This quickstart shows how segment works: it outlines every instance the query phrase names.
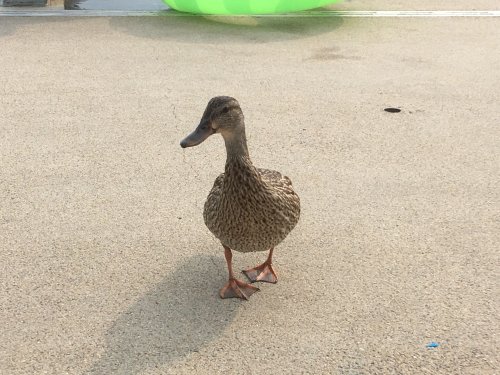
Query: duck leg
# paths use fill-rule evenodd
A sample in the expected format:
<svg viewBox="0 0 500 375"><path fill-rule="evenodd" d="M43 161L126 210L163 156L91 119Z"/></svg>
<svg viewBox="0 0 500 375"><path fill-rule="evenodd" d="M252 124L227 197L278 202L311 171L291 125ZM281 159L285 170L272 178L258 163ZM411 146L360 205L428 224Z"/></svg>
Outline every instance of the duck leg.
<svg viewBox="0 0 500 375"><path fill-rule="evenodd" d="M232 268L232 254L231 250L227 246L223 245L225 252L225 256L227 264L229 276L229 279L225 286L220 290L220 297L224 299L227 298L240 298L246 300L254 293L260 289L237 279L234 275Z"/></svg>
<svg viewBox="0 0 500 375"><path fill-rule="evenodd" d="M262 282L277 283L277 276L272 266L272 256L274 248L271 248L267 259L264 263L258 266L251 269L245 270L243 272L248 278L251 282L262 281Z"/></svg>

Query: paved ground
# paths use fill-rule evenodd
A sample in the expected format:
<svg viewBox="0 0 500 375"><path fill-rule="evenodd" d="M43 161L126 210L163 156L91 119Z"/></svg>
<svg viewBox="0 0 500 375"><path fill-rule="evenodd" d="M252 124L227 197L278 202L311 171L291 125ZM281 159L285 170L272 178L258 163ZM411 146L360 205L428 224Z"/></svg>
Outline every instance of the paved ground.
<svg viewBox="0 0 500 375"><path fill-rule="evenodd" d="M8 374L316 374L499 374L498 346L499 139L500 19L361 19L357 18L212 20L200 18L0 18L0 282L0 373ZM223 142L215 137L197 148L181 150L177 142L194 128L209 98L220 93L238 97L246 113L251 155L257 165L279 169L291 177L302 199L303 213L299 226L275 252L280 283L266 286L248 302L218 299L217 292L227 278L222 249L204 226L201 214L205 196L224 163ZM235 255L236 268L256 265L266 254ZM393 105L403 112L391 115L382 109ZM438 349L425 348L431 340L440 343Z"/></svg>

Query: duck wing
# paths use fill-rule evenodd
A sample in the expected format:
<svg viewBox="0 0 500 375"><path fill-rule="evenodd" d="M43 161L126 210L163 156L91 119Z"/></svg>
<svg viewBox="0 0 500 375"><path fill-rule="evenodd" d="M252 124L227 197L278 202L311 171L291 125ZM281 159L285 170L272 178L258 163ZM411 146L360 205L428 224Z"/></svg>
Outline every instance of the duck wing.
<svg viewBox="0 0 500 375"><path fill-rule="evenodd" d="M257 169L263 180L265 182L273 187L284 191L285 192L293 193L295 195L290 178L277 171L259 168Z"/></svg>

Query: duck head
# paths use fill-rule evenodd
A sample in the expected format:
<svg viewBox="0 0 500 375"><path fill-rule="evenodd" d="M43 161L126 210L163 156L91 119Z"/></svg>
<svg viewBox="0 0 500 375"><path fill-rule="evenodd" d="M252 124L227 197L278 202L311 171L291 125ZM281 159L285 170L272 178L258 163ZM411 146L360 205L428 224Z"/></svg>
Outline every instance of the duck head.
<svg viewBox="0 0 500 375"><path fill-rule="evenodd" d="M201 119L200 123L194 131L180 142L182 148L197 146L213 134L219 133L227 140L240 131L244 130L243 113L237 100L231 97L225 96L219 96L211 99L206 108Z"/></svg>

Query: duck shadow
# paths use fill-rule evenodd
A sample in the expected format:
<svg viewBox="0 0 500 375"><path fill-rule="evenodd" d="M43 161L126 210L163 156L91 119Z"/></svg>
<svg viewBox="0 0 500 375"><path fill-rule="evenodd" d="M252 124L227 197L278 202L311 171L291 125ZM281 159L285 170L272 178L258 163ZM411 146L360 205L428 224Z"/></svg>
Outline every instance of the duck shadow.
<svg viewBox="0 0 500 375"><path fill-rule="evenodd" d="M343 24L343 19L339 17L317 16L205 16L179 15L169 15L154 17L115 17L110 19L110 25L117 30L139 37L153 39L172 40L186 43L201 44L263 43L277 42L289 40L306 38L325 33L331 32ZM175 11L168 11L171 14Z"/></svg>
<svg viewBox="0 0 500 375"><path fill-rule="evenodd" d="M166 277L136 302L115 321L105 334L107 346L104 353L84 374L100 375L116 373L129 375L141 373L150 368L168 365L181 358L198 351L208 343L218 337L225 328L234 318L240 305L234 301L221 301L216 293L224 282L224 261L218 257L197 255L188 259L171 274Z"/></svg>

